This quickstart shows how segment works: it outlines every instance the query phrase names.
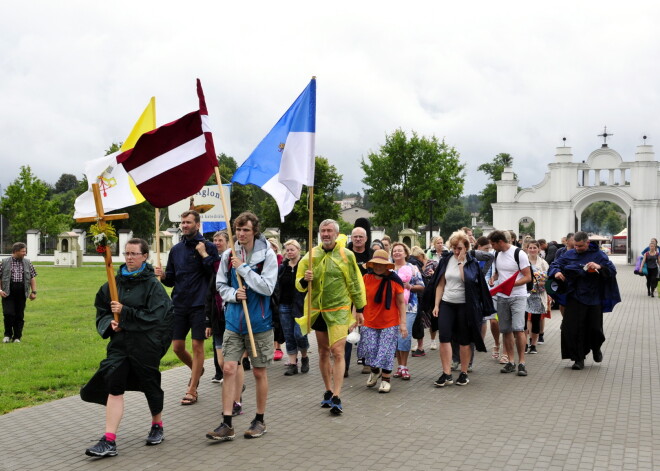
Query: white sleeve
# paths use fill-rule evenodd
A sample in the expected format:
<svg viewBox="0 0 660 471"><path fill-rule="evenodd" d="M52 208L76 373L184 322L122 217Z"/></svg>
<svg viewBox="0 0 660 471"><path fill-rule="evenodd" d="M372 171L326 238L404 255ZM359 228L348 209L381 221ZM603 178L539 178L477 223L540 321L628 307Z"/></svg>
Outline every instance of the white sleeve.
<svg viewBox="0 0 660 471"><path fill-rule="evenodd" d="M237 303L236 296L236 290L231 286L231 282L227 279L228 267L228 260L232 250L227 250L222 255L220 264L216 276L216 288L224 302Z"/></svg>
<svg viewBox="0 0 660 471"><path fill-rule="evenodd" d="M521 249L519 253L519 265L521 270L525 268L530 266L529 260L527 254Z"/></svg>

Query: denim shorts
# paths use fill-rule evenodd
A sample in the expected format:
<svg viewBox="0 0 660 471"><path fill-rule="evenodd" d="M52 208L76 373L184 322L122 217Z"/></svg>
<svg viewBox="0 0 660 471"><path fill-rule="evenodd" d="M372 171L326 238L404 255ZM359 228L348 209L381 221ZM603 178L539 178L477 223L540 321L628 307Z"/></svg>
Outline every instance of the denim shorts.
<svg viewBox="0 0 660 471"><path fill-rule="evenodd" d="M527 305L527 297L525 296L504 297L498 296L497 303L497 312L499 320L499 328L501 333L521 332L525 330L525 313Z"/></svg>

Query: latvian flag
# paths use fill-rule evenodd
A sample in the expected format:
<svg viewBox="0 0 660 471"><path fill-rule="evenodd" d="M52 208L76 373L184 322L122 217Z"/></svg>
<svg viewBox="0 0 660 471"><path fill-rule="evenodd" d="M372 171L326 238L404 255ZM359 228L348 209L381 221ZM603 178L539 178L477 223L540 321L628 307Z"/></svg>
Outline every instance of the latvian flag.
<svg viewBox="0 0 660 471"><path fill-rule="evenodd" d="M177 120L142 135L133 148L117 156L117 162L123 166L133 179L139 190L147 201L155 207L163 208L188 197L201 189L212 174L217 163L212 136L208 122L208 114L200 80L197 78L197 90L200 110L188 114Z"/></svg>

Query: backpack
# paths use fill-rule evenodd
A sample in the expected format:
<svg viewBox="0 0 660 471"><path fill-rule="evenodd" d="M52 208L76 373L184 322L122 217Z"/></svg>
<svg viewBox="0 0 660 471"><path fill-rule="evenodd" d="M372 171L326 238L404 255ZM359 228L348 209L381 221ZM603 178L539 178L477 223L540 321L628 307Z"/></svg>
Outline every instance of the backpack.
<svg viewBox="0 0 660 471"><path fill-rule="evenodd" d="M520 272L521 268L520 269L519 254L521 250L521 249L517 247L514 253L514 259L518 266ZM534 286L533 278L533 274L532 277L532 281L526 283L526 289L528 292L532 290ZM496 274L497 272L496 264L495 264L497 257L500 252L498 252L500 251L496 252L495 257L493 263L495 270Z"/></svg>

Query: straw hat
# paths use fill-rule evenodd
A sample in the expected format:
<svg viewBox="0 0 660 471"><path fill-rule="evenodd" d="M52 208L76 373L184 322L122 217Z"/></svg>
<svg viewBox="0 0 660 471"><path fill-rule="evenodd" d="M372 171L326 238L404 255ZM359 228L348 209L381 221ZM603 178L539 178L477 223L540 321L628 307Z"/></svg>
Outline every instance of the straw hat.
<svg viewBox="0 0 660 471"><path fill-rule="evenodd" d="M367 268L373 268L373 264L385 265L389 269L394 269L394 264L389 259L387 251L380 249L374 252L372 259L367 262L366 265Z"/></svg>

